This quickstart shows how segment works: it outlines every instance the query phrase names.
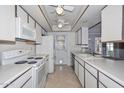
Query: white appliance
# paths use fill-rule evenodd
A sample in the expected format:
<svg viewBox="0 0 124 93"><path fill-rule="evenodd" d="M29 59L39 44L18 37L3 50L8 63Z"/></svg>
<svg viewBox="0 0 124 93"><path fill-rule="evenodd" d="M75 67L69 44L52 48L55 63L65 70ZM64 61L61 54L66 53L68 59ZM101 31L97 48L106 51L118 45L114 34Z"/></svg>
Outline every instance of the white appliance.
<svg viewBox="0 0 124 93"><path fill-rule="evenodd" d="M45 87L45 83L47 74L46 69L47 68L46 64L46 60L44 56L38 56L40 55L36 56L37 55L29 57L29 55L30 51L28 50L23 50L19 49L21 50L14 50L2 52L0 54L0 59L1 65L16 64L18 65L23 64L27 64L32 65L32 75L31 73L32 78L29 78L32 80L29 80L28 85L28 86L23 85L25 86L22 87L27 87L29 86L35 88L40 88L38 87L42 88L40 87Z"/></svg>
<svg viewBox="0 0 124 93"><path fill-rule="evenodd" d="M19 16L18 18L17 16L16 21L16 38L27 40L35 41L36 37L36 29L35 29L28 24L29 23L24 23Z"/></svg>
<svg viewBox="0 0 124 93"><path fill-rule="evenodd" d="M32 68L32 72L33 86L35 88L44 88L45 87L46 79L46 64L44 61L43 63L36 66L33 66Z"/></svg>
<svg viewBox="0 0 124 93"><path fill-rule="evenodd" d="M33 57L29 57L28 60L30 62L38 62L35 64L33 64L32 69L32 76L33 88L44 88L46 83L47 71L46 69L47 67L46 63L47 64L45 57L37 56L31 56Z"/></svg>
<svg viewBox="0 0 124 93"><path fill-rule="evenodd" d="M26 60L30 52L29 50L23 50L19 49L21 50L16 50L4 51L0 53L0 65L14 64L16 62L22 60Z"/></svg>
<svg viewBox="0 0 124 93"><path fill-rule="evenodd" d="M48 57L49 60L48 65L48 73L53 73L54 71L54 40L53 36L43 36L41 39L41 44L40 45L36 45L36 54L48 54L49 55L49 59Z"/></svg>

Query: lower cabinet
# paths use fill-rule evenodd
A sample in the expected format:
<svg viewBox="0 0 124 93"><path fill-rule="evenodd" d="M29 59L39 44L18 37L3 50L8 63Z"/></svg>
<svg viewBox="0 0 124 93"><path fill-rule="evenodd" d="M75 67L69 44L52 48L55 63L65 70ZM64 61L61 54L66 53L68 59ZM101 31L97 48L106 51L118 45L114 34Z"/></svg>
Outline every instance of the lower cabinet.
<svg viewBox="0 0 124 93"><path fill-rule="evenodd" d="M97 81L86 69L85 71L85 87L88 88L97 88Z"/></svg>
<svg viewBox="0 0 124 93"><path fill-rule="evenodd" d="M122 85L118 82L112 78L103 73L96 68L95 68L91 65L88 63L84 61L79 58L75 57L74 60L74 62L75 72L82 86L82 87L87 88L123 88L124 86Z"/></svg>
<svg viewBox="0 0 124 93"><path fill-rule="evenodd" d="M121 86L115 82L111 79L104 75L105 74L100 73L99 76L99 80L108 88L122 88L122 86Z"/></svg>
<svg viewBox="0 0 124 93"><path fill-rule="evenodd" d="M106 88L106 87L99 82L99 88Z"/></svg>
<svg viewBox="0 0 124 93"><path fill-rule="evenodd" d="M15 80L5 88L29 88L30 87L31 89L32 85L32 77L31 79L32 75L31 77L32 73L31 75L32 71L30 68L30 70L26 72L18 78Z"/></svg>
<svg viewBox="0 0 124 93"><path fill-rule="evenodd" d="M82 86L83 88L84 86L84 67L82 67L79 63L79 79Z"/></svg>
<svg viewBox="0 0 124 93"><path fill-rule="evenodd" d="M75 74L77 75L78 78L79 74L79 63L75 60L74 66L75 64L74 68L75 70Z"/></svg>

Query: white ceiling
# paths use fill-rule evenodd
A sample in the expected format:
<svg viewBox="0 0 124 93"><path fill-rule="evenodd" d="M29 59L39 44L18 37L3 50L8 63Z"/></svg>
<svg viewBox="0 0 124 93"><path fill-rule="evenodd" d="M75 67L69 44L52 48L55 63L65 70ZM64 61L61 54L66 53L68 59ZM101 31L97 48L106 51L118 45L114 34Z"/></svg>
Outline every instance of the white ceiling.
<svg viewBox="0 0 124 93"><path fill-rule="evenodd" d="M57 28L56 24L57 26L57 20L59 19L66 20L64 21L70 23L66 25L70 26L71 30L74 31L75 31L81 27L81 26L90 27L95 24L99 22L100 20L101 22L101 9L103 9L104 5L91 5L87 8L85 12L84 11L87 6L85 5L72 5L74 8L73 12L70 12L64 11L64 16L59 16L55 13L52 12L54 12L56 8L48 5L43 6L45 5L36 6L38 5L23 5L22 7L36 19L47 31L53 31L53 26L55 29L55 25ZM67 28L67 27L65 26L66 27L62 29L64 30L60 29L56 29L62 31L63 31L67 29L64 29ZM84 13L82 16L83 11ZM69 28L68 30L70 31ZM41 7L41 11L40 9Z"/></svg>

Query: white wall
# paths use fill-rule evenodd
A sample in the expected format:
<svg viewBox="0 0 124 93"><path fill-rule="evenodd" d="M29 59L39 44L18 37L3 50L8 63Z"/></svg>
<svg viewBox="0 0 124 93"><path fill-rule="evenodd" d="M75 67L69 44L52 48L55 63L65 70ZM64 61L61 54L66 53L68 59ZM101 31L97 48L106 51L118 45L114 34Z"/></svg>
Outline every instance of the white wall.
<svg viewBox="0 0 124 93"><path fill-rule="evenodd" d="M54 35L52 36L61 35L65 35L66 37L66 45L67 53L66 64L70 66L71 65L72 65L70 58L71 60L70 56L71 58L71 51L74 51L75 47L75 32L48 32L48 35ZM63 54L60 55L63 56Z"/></svg>
<svg viewBox="0 0 124 93"><path fill-rule="evenodd" d="M26 49L31 50L30 56L31 54L32 56L35 52L35 46L31 44L28 44L25 42L16 41L16 42L12 44L13 43L7 42L9 43L5 42L7 43L4 42L4 45L3 42L0 42L0 52L5 51L19 49Z"/></svg>

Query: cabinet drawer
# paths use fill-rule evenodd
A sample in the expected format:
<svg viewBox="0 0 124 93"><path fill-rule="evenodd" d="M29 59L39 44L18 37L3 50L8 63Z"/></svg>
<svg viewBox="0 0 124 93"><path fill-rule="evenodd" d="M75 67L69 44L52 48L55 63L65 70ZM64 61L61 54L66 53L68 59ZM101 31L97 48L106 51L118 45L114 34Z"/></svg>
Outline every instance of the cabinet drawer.
<svg viewBox="0 0 124 93"><path fill-rule="evenodd" d="M32 88L32 78L30 78L22 88Z"/></svg>
<svg viewBox="0 0 124 93"><path fill-rule="evenodd" d="M77 57L75 57L76 60L83 66L84 66L84 61Z"/></svg>
<svg viewBox="0 0 124 93"><path fill-rule="evenodd" d="M9 86L6 87L8 88L18 88L22 87L25 82L31 77L31 70L28 71L21 76L16 80L12 82Z"/></svg>
<svg viewBox="0 0 124 93"><path fill-rule="evenodd" d="M105 85L109 88L122 88L120 85L113 81L109 78L104 75L105 74L100 73L99 76L99 80Z"/></svg>
<svg viewBox="0 0 124 93"><path fill-rule="evenodd" d="M96 77L97 77L97 70L89 65L87 64L85 64L85 68Z"/></svg>
<svg viewBox="0 0 124 93"><path fill-rule="evenodd" d="M100 83L99 84L99 88L107 88L104 86Z"/></svg>

